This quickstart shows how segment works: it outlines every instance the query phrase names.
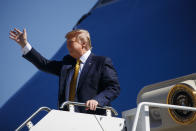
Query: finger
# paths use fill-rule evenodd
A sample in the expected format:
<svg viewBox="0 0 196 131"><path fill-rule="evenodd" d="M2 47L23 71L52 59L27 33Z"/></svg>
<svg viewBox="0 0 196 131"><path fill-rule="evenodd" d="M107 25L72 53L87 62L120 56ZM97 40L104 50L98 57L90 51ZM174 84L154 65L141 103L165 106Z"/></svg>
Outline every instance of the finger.
<svg viewBox="0 0 196 131"><path fill-rule="evenodd" d="M11 38L11 39L16 41L15 37L11 36L8 37Z"/></svg>
<svg viewBox="0 0 196 131"><path fill-rule="evenodd" d="M15 28L14 29L18 34L22 34L23 33L19 30Z"/></svg>
<svg viewBox="0 0 196 131"><path fill-rule="evenodd" d="M10 31L10 33L12 33L16 35L17 35L19 34L15 31Z"/></svg>
<svg viewBox="0 0 196 131"><path fill-rule="evenodd" d="M91 102L90 105L90 110L93 110L93 102Z"/></svg>
<svg viewBox="0 0 196 131"><path fill-rule="evenodd" d="M87 101L86 104L86 110L89 110L89 101Z"/></svg>
<svg viewBox="0 0 196 131"><path fill-rule="evenodd" d="M93 110L97 109L96 108L94 103L93 106Z"/></svg>
<svg viewBox="0 0 196 131"><path fill-rule="evenodd" d="M13 37L16 37L16 35L10 32L9 34Z"/></svg>
<svg viewBox="0 0 196 131"><path fill-rule="evenodd" d="M97 106L95 103L94 108L95 111L97 107Z"/></svg>
<svg viewBox="0 0 196 131"><path fill-rule="evenodd" d="M27 34L26 33L26 28L24 28L23 31L24 38L26 38Z"/></svg>
<svg viewBox="0 0 196 131"><path fill-rule="evenodd" d="M91 102L91 110L94 110L94 102Z"/></svg>
<svg viewBox="0 0 196 131"><path fill-rule="evenodd" d="M86 104L87 108L89 104L89 101L87 101Z"/></svg>
<svg viewBox="0 0 196 131"><path fill-rule="evenodd" d="M87 100L86 105L87 108L90 107L90 101L88 101Z"/></svg>
<svg viewBox="0 0 196 131"><path fill-rule="evenodd" d="M95 111L98 105L98 103L96 103L95 106Z"/></svg>

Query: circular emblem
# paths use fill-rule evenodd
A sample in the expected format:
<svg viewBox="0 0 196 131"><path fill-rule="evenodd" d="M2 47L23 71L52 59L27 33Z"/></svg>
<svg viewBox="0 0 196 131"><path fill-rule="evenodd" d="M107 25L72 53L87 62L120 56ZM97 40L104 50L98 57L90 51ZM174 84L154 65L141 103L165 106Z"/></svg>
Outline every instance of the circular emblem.
<svg viewBox="0 0 196 131"><path fill-rule="evenodd" d="M167 104L183 106L196 107L196 93L194 89L190 86L186 84L182 83L174 86L169 92L167 98ZM196 112L184 110L168 109L170 115L174 121L180 124L185 125L191 124L196 118Z"/></svg>

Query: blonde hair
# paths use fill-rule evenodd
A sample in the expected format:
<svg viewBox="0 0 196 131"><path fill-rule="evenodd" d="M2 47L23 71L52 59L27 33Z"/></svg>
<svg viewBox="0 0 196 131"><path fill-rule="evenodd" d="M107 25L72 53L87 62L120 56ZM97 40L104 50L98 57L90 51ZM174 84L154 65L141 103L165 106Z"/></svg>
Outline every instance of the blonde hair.
<svg viewBox="0 0 196 131"><path fill-rule="evenodd" d="M76 39L78 39L83 42L86 43L88 43L88 50L90 48L91 49L92 48L91 44L90 35L88 31L83 29L77 29L72 31L71 31L67 33L65 37L68 39L73 38L71 37L76 37Z"/></svg>

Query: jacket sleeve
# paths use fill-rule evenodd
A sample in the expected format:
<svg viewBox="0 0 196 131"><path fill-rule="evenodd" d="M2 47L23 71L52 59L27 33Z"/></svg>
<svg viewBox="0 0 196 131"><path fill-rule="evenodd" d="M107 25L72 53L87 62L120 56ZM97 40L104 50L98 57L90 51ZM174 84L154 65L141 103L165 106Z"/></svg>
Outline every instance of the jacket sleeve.
<svg viewBox="0 0 196 131"><path fill-rule="evenodd" d="M106 58L104 62L103 67L101 73L101 77L100 79L102 91L96 96L93 99L97 100L100 106L104 106L109 105L109 103L113 100L119 95L120 91L120 87L116 71L114 68L114 67L110 58Z"/></svg>
<svg viewBox="0 0 196 131"><path fill-rule="evenodd" d="M62 61L59 61L49 60L45 58L40 54L33 48L32 47L31 51L30 51L25 55L22 56L33 64L39 69L45 72L46 72L59 76L60 74L61 69L62 65Z"/></svg>

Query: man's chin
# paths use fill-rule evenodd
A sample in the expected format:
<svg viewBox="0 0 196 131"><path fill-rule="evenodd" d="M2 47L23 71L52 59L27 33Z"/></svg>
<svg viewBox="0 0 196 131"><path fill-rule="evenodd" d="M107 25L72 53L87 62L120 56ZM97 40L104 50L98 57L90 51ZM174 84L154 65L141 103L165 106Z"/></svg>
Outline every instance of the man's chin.
<svg viewBox="0 0 196 131"><path fill-rule="evenodd" d="M71 56L76 59L78 58L73 54L71 52L70 55Z"/></svg>

